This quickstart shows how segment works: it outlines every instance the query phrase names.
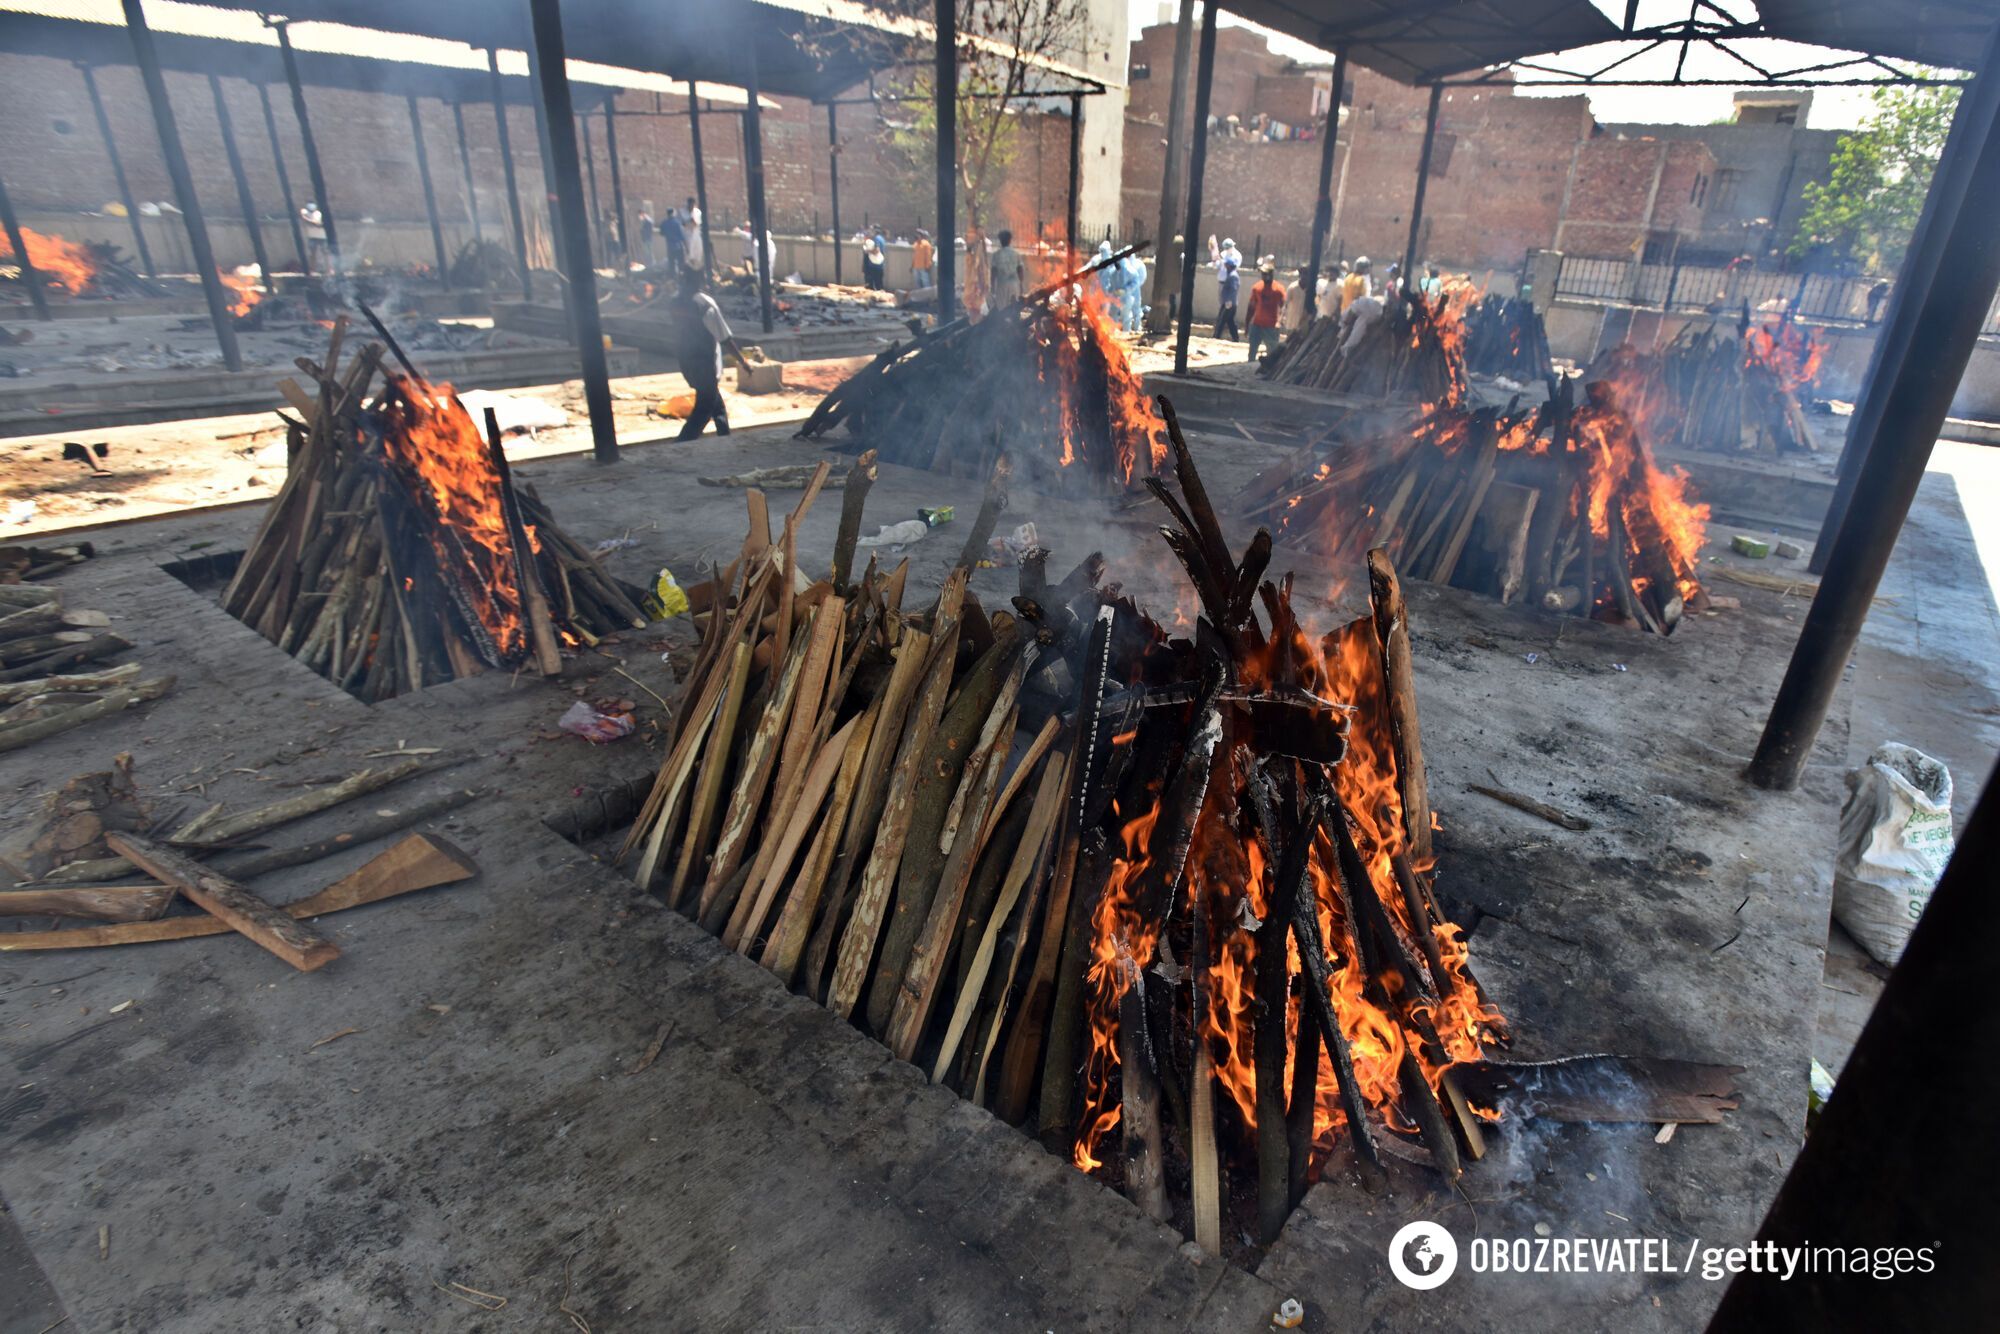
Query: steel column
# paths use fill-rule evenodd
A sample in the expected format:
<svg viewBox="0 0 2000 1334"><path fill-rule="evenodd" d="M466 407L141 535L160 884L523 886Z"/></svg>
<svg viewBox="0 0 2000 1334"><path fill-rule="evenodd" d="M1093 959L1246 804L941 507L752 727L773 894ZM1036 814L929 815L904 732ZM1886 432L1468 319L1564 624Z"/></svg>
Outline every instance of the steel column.
<svg viewBox="0 0 2000 1334"><path fill-rule="evenodd" d="M837 286L844 283L843 258L845 240L840 223L839 168L839 145L837 123L837 104L831 101L827 102L829 171L835 281Z"/></svg>
<svg viewBox="0 0 2000 1334"><path fill-rule="evenodd" d="M530 100L534 116L543 189L543 201L548 221L555 267L563 281L559 284L559 294L567 312L570 303L572 288L563 216L553 179L551 124L544 98L538 95ZM535 43L531 41L527 53L528 71L531 87L539 89L542 83ZM573 124L570 132L574 139Z"/></svg>
<svg viewBox="0 0 2000 1334"><path fill-rule="evenodd" d="M761 118L761 100L755 47L748 47L748 104L745 115L746 159L749 190L750 226L760 305L761 329L768 334L774 329L773 299Z"/></svg>
<svg viewBox="0 0 2000 1334"><path fill-rule="evenodd" d="M561 213L569 283L571 316L581 362L585 396L591 422L595 460L600 463L616 462L618 456L606 352L601 328L582 189L559 0L529 0L533 24L534 66L543 118L549 129L552 205Z"/></svg>
<svg viewBox="0 0 2000 1334"><path fill-rule="evenodd" d="M227 161L236 187L240 209L263 281L270 290L275 291L274 271L267 253L256 214L256 205L234 132L232 118L227 108L219 77L211 73L208 80Z"/></svg>
<svg viewBox="0 0 2000 1334"><path fill-rule="evenodd" d="M935 0L934 99L936 150L938 326L954 320L957 308L956 291L956 193L957 111L958 87L956 0Z"/></svg>
<svg viewBox="0 0 2000 1334"><path fill-rule="evenodd" d="M341 261L334 212L330 204L325 178L311 125L302 82L288 32L289 20L278 20L271 23L279 39L281 57L307 163L310 182L315 193L314 202L320 211L330 261L336 275L341 270ZM131 8L132 0L127 0L127 8Z"/></svg>
<svg viewBox="0 0 2000 1334"><path fill-rule="evenodd" d="M261 82L257 85L260 104L287 219L296 250L299 271L302 275L310 273L308 251L301 220L293 193L267 85Z"/></svg>
<svg viewBox="0 0 2000 1334"><path fill-rule="evenodd" d="M0 179L0 225L4 227L20 273L20 280L27 289L38 320L46 322L52 320L53 316L47 301L46 281L33 265L24 234L5 186L4 179Z"/></svg>
<svg viewBox="0 0 2000 1334"><path fill-rule="evenodd" d="M607 92L603 106L606 146L616 225L616 243L623 267L621 271L629 270L630 254L628 240L628 221L623 191L616 130L616 92Z"/></svg>
<svg viewBox="0 0 2000 1334"><path fill-rule="evenodd" d="M122 0L122 7L136 59L151 104L164 163L182 213L195 266L226 368L235 372L244 368L230 309L232 301L218 273L204 215L184 153L154 42L144 14L143 0Z"/></svg>
<svg viewBox="0 0 2000 1334"><path fill-rule="evenodd" d="M497 62L497 51L489 47L487 54L491 98L496 118L498 148L502 163L515 251L521 279L523 300L534 300L532 275L528 255L523 212L519 194L517 172L511 148L511 138L502 81Z"/></svg>
<svg viewBox="0 0 2000 1334"><path fill-rule="evenodd" d="M601 254L606 250L606 238L600 194L595 167L595 152L589 117L587 113L577 115L575 119L581 133L581 155L585 171L587 196L596 253Z"/></svg>
<svg viewBox="0 0 2000 1334"><path fill-rule="evenodd" d="M1181 209L1181 168L1186 146L1187 97L1193 44L1193 0L1180 0L1176 25L1175 54L1168 119L1166 152L1147 326L1154 333L1166 332L1170 326L1170 295L1177 280L1181 257L1172 250L1171 242Z"/></svg>
<svg viewBox="0 0 2000 1334"><path fill-rule="evenodd" d="M111 125L91 66L78 62L77 67L83 78L119 193L120 201L126 209L133 233L137 254L148 276L157 278L158 274L144 234L141 215L131 190L113 134Z"/></svg>
<svg viewBox="0 0 2000 1334"><path fill-rule="evenodd" d="M1339 137L1339 117L1345 89L1347 57L1346 46L1337 47L1331 79L1331 100L1322 147L1317 194L1304 297L1305 321L1309 324L1317 315L1316 283L1324 260L1324 246L1330 232L1333 214L1332 181L1333 166Z"/></svg>
<svg viewBox="0 0 2000 1334"><path fill-rule="evenodd" d="M1066 246L1073 262L1077 258L1079 238L1079 200L1080 188L1082 95L1073 92L1070 97L1069 168L1068 187L1069 193L1066 220Z"/></svg>
<svg viewBox="0 0 2000 1334"><path fill-rule="evenodd" d="M1824 577L1805 617L1800 636L1747 776L1759 787L1789 789L1798 785L1974 348L1993 290L2000 285L2000 248L1992 245L1992 219L2000 214L2000 33L1995 31L1975 81L1964 91L1915 234L1905 280L1895 291L1874 374L1865 387L1852 424L1857 458L1850 506L1826 559Z"/></svg>
<svg viewBox="0 0 2000 1334"><path fill-rule="evenodd" d="M704 274L713 273L714 251L711 234L710 213L700 126L700 111L696 83L691 77L688 81L689 117L692 155L694 162L697 207L701 215L700 231L702 242Z"/></svg>
<svg viewBox="0 0 2000 1334"><path fill-rule="evenodd" d="M1442 84L1432 84L1430 93L1425 130L1418 167L1415 194L1404 256L1401 268L1401 283L1404 291L1412 290L1412 278L1420 236L1427 185L1433 153L1442 95Z"/></svg>
<svg viewBox="0 0 2000 1334"><path fill-rule="evenodd" d="M438 277L444 290L451 290L450 269L429 161L422 120L417 99L414 94L406 94L406 101L419 175L435 252Z"/></svg>
<svg viewBox="0 0 2000 1334"><path fill-rule="evenodd" d="M463 188L468 216L475 240L483 243L483 228L480 216L470 153L461 103L454 101L452 106L463 179Z"/></svg>
<svg viewBox="0 0 2000 1334"><path fill-rule="evenodd" d="M1990 1151L1990 1123L1976 1109L1993 1106L2000 1084L1992 1064L1966 1051L1966 1038L1992 1010L1991 942L2000 935L2000 896L1993 895L1993 868L2000 859L2000 770L1991 774L1907 946L1881 993L1824 1109L1758 1230L1753 1255L1770 1245L1783 1254L1808 1246L1873 1257L1930 1255L1936 1274L1905 1271L1892 1280L1872 1281L1865 1266L1845 1274L1830 1266L1757 1266L1755 1272L1738 1271L1707 1329L1726 1332L1783 1329L1972 1329L1990 1322L1996 1281L1985 1261L2000 1245L2000 1219L1991 1207L1991 1173L1980 1167ZM1938 1114L1912 1116L1919 1107Z"/></svg>
<svg viewBox="0 0 2000 1334"><path fill-rule="evenodd" d="M1188 189L1184 224L1179 319L1176 333L1174 373L1183 376L1187 371L1197 267L1198 241L1209 135L1207 127L1213 81L1218 5L1211 0L1204 5L1196 66L1196 79Z"/></svg>

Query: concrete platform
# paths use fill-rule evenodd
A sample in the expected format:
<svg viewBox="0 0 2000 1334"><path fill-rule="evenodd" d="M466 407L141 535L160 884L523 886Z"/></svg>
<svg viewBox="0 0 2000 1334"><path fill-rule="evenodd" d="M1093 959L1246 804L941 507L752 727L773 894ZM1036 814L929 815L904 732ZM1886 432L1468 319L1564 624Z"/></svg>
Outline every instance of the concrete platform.
<svg viewBox="0 0 2000 1334"><path fill-rule="evenodd" d="M234 509L126 526L103 535L100 559L61 576L75 603L109 608L150 664L180 673L179 690L148 709L0 758L0 810L17 827L46 787L130 749L143 781L189 806L269 800L270 783L343 774L396 743L460 747L477 758L432 780L494 790L441 827L483 866L478 880L327 919L346 956L303 977L237 938L0 959L0 1194L33 1262L0 1302L0 1330L38 1332L60 1310L80 1329L203 1330L564 1327L565 1304L600 1329L1263 1329L1283 1296L1306 1301L1309 1327L1692 1328L1720 1291L1695 1277L1513 1281L1464 1274L1435 1294L1403 1291L1382 1260L1387 1237L1409 1217L1438 1219L1465 1245L1475 1235L1641 1236L1745 1243L1800 1142L1846 723L1830 726L1803 792L1764 795L1738 778L1796 631L1798 600L1743 587L1741 609L1693 620L1668 642L1417 585L1410 595L1444 892L1472 924L1474 966L1514 1023L1523 1057L1608 1049L1743 1064L1741 1110L1656 1145L1649 1127L1509 1127L1453 1195L1413 1172L1365 1187L1334 1171L1264 1255L1229 1237L1231 1263L1209 1258L986 1114L922 1084L917 1073L648 901L539 818L653 769L648 731L604 749L549 732L574 696L634 693L603 656L585 656L559 685L490 675L368 709L300 668L158 568L188 550L240 547L259 514ZM685 576L741 541L742 498L691 479L820 456L817 448L770 431L630 450L616 467L549 458L519 467L580 541L630 533L613 567L636 579L665 564ZM1149 515L1016 492L1010 524L1033 519L1060 566L1102 547L1119 579L1156 607L1175 596ZM886 467L868 506L871 524L944 503L975 510L981 481ZM1209 441L1201 457L1212 493L1227 496L1276 455L1271 445ZM1465 790L1491 776L1591 819L1583 834L1558 829ZM606 648L670 698L660 651L687 631L673 625ZM361 852L258 882L271 898L296 898L345 870ZM911 549L913 587L932 588L960 546L949 530ZM798 539L815 564L828 552L839 507L821 501ZM1275 564L1340 597L1348 575L1281 554ZM509 1299L491 1318L439 1289L454 1282ZM990 606L1012 591L1012 570L974 577ZM668 1039L650 1071L626 1074L663 1024Z"/></svg>

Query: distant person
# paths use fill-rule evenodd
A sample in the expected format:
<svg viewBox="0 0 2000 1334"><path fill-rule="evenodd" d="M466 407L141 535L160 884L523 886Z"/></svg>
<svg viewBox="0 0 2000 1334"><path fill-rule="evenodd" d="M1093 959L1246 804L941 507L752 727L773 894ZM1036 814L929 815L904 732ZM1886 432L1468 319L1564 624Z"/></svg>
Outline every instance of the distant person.
<svg viewBox="0 0 2000 1334"><path fill-rule="evenodd" d="M917 290L927 290L935 287L935 248L926 229L918 228L912 250L912 276L913 288Z"/></svg>
<svg viewBox="0 0 2000 1334"><path fill-rule="evenodd" d="M860 248L864 285L867 289L878 291L885 289L886 258L883 239L879 234L869 234L864 237Z"/></svg>
<svg viewBox="0 0 2000 1334"><path fill-rule="evenodd" d="M1242 337L1238 324L1238 307L1242 256L1233 239L1225 239L1218 247L1212 235L1210 239L1211 264L1217 275L1218 312L1214 328L1214 337L1237 341Z"/></svg>
<svg viewBox="0 0 2000 1334"><path fill-rule="evenodd" d="M995 310L1018 301L1022 297L1025 272L1025 262L1019 251L1012 246L1013 236L1010 230L1003 229L997 233L998 246L990 258L988 265L991 283L989 308Z"/></svg>
<svg viewBox="0 0 2000 1334"><path fill-rule="evenodd" d="M1890 281L1886 277L1877 280L1868 290L1866 296L1866 321L1870 326L1877 323L1890 290Z"/></svg>
<svg viewBox="0 0 2000 1334"><path fill-rule="evenodd" d="M1303 327L1306 322L1308 302L1308 293L1315 290L1309 280L1309 270L1301 268L1293 285L1287 290L1279 322L1279 328L1282 334L1289 336Z"/></svg>
<svg viewBox="0 0 2000 1334"><path fill-rule="evenodd" d="M1145 292L1148 279L1148 271L1144 260L1135 252L1124 257L1119 264L1125 283L1125 298L1122 308L1124 333L1135 336L1142 332L1146 306Z"/></svg>
<svg viewBox="0 0 2000 1334"><path fill-rule="evenodd" d="M1381 295L1387 298L1396 296L1401 292L1402 272L1399 262L1391 262L1386 271Z"/></svg>
<svg viewBox="0 0 2000 1334"><path fill-rule="evenodd" d="M1436 264L1427 263L1425 267L1425 275L1418 286L1428 302L1434 303L1442 298L1444 287L1439 268Z"/></svg>
<svg viewBox="0 0 2000 1334"><path fill-rule="evenodd" d="M678 211L670 206L660 230L664 241L668 266L671 273L677 274L687 267L687 255L684 229Z"/></svg>
<svg viewBox="0 0 2000 1334"><path fill-rule="evenodd" d="M1382 317L1385 307L1384 298L1371 292L1355 299L1342 314L1340 350L1343 356L1353 353L1365 337L1369 328Z"/></svg>
<svg viewBox="0 0 2000 1334"><path fill-rule="evenodd" d="M329 249L323 211L314 201L308 201L299 211L304 228L308 252L306 259L310 269L324 273L328 268Z"/></svg>
<svg viewBox="0 0 2000 1334"><path fill-rule="evenodd" d="M1279 325L1287 295L1285 287L1277 281L1275 265L1268 261L1259 265L1259 280L1250 290L1247 309L1248 361L1257 361L1260 347L1268 346L1275 352L1280 342Z"/></svg>
<svg viewBox="0 0 2000 1334"><path fill-rule="evenodd" d="M687 266L706 270L707 255L702 227L703 215L694 198L689 197L679 215Z"/></svg>
<svg viewBox="0 0 2000 1334"><path fill-rule="evenodd" d="M653 202L649 200L643 203L636 220L641 261L649 268L655 266L659 260L658 250L660 233L652 212Z"/></svg>
<svg viewBox="0 0 2000 1334"><path fill-rule="evenodd" d="M1361 256L1354 261L1351 269L1343 279L1340 288L1340 311L1343 315L1356 301L1373 295L1371 275L1372 262L1367 256Z"/></svg>
<svg viewBox="0 0 2000 1334"><path fill-rule="evenodd" d="M704 278L699 269L685 268L679 274L677 295L667 305L681 372L696 396L678 441L687 441L699 437L707 423L714 421L717 436L728 436L730 429L719 384L725 348L741 363L743 354L716 302L703 290Z"/></svg>
<svg viewBox="0 0 2000 1334"><path fill-rule="evenodd" d="M985 312L991 288L990 258L984 231L975 223L967 226L964 236L965 262L964 267L964 309L968 318L976 322Z"/></svg>

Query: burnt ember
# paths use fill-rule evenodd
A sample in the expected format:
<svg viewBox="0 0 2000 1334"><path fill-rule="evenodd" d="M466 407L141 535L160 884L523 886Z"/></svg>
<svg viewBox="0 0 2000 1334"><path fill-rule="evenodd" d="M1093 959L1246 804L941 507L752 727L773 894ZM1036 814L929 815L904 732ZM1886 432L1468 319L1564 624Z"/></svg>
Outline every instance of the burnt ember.
<svg viewBox="0 0 2000 1334"><path fill-rule="evenodd" d="M379 395L366 400L384 349L374 342L363 347L344 374L335 374L346 327L337 320L325 368L315 368L321 391L302 421L287 417L291 449L287 477L222 598L226 610L328 678L369 702L490 669L511 669L531 662L546 675L561 671L561 649L647 622L634 597L563 531L531 491L514 484L494 422L483 434L448 385L432 386L411 368L386 375Z"/></svg>
<svg viewBox="0 0 2000 1334"><path fill-rule="evenodd" d="M1165 456L1157 419L1088 273L1131 252L1127 250L973 322L961 319L891 348L826 396L799 434L822 439L839 426L858 448L875 447L882 461L961 474L986 475L1000 456L1010 456L1018 473L1041 490L1106 491L1138 484Z"/></svg>

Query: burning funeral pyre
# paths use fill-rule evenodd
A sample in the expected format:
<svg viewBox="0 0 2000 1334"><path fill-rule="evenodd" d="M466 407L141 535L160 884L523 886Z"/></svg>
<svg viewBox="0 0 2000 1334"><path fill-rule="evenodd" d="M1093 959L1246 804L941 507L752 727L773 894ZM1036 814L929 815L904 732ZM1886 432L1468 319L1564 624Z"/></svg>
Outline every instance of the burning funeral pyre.
<svg viewBox="0 0 2000 1334"><path fill-rule="evenodd" d="M23 227L22 234L29 265L47 290L72 296L111 297L160 297L168 294L168 288L147 279L133 269L116 246L105 242L79 243ZM0 227L0 272L18 286L24 273L6 229Z"/></svg>
<svg viewBox="0 0 2000 1334"><path fill-rule="evenodd" d="M888 350L825 397L799 433L816 439L843 425L859 447L874 446L883 462L985 476L1004 452L1019 474L1044 491L1102 491L1136 485L1166 457L1158 421L1089 274L1136 251L1133 246L972 322L959 319Z"/></svg>
<svg viewBox="0 0 2000 1334"><path fill-rule="evenodd" d="M225 609L310 667L368 701L490 670L532 663L546 675L561 671L561 647L648 623L633 594L602 570L595 559L563 532L531 490L514 484L491 412L484 435L449 386L431 386L405 359L371 402L366 398L384 351L381 344L364 345L344 374L337 374L346 320L336 321L325 366L311 369L320 386L317 400L295 399L301 419L288 418L290 458L286 479L222 596Z"/></svg>
<svg viewBox="0 0 2000 1334"><path fill-rule="evenodd" d="M1776 454L1816 451L1817 445L1799 398L1816 383L1825 348L1815 334L1785 317L1754 326L1746 310L1737 322L1733 338L1724 328L1690 323L1671 341L1655 352L1641 352L1625 343L1606 351L1591 370L1590 378L1614 378L1637 395L1642 416L1654 424L1659 447Z"/></svg>
<svg viewBox="0 0 2000 1334"><path fill-rule="evenodd" d="M796 528L820 489L813 483L774 542L753 492L751 533L737 561L690 595L705 628L670 750L622 853L639 883L953 1088L1066 1148L1078 1166L1117 1182L1155 1217L1190 1216L1197 1241L1220 1253L1223 1215L1270 1240L1305 1186L1344 1145L1369 1162L1387 1153L1456 1175L1463 1152L1480 1153L1482 1117L1455 1080L1502 1024L1469 972L1465 943L1432 896L1430 830L1403 604L1387 557L1373 558L1374 614L1323 635L1300 624L1287 579L1266 580L1271 536L1260 530L1239 560L1230 550L1165 401L1178 489L1147 479L1174 522L1161 531L1198 592L1199 621L1178 638L1109 583L1095 555L1052 584L1043 550L1029 553L1011 610L986 610L967 588L968 555L929 608L912 609L907 567L849 575L874 459L865 453L847 480L831 578L809 583L797 572Z"/></svg>
<svg viewBox="0 0 2000 1334"><path fill-rule="evenodd" d="M1450 403L1425 407L1410 430L1282 463L1251 483L1238 499L1248 513L1274 525L1285 544L1353 561L1380 546L1411 576L1494 594L1507 603L1526 597L1547 608L1670 634L1686 610L1701 605L1698 561L1709 510L1690 496L1685 473L1664 471L1653 461L1644 409L1646 382L1612 378L1590 382L1566 374L1550 380L1548 400L1531 411L1472 409Z"/></svg>
<svg viewBox="0 0 2000 1334"><path fill-rule="evenodd" d="M1487 294L1468 304L1464 314L1465 331L1464 352L1467 369L1472 373L1507 377L1524 383L1543 379L1553 372L1554 365L1543 318L1530 302L1521 298Z"/></svg>

